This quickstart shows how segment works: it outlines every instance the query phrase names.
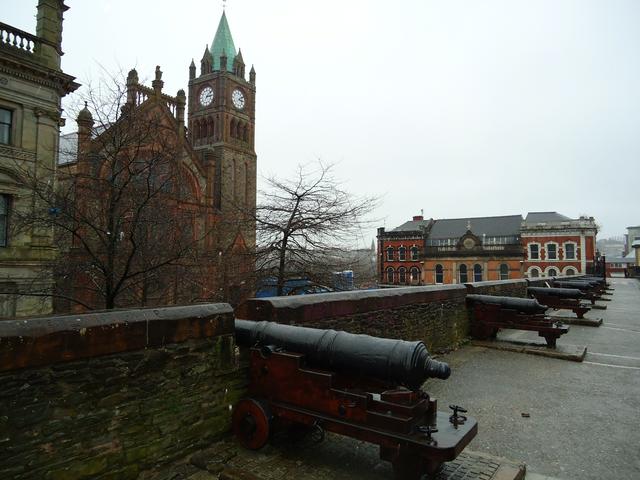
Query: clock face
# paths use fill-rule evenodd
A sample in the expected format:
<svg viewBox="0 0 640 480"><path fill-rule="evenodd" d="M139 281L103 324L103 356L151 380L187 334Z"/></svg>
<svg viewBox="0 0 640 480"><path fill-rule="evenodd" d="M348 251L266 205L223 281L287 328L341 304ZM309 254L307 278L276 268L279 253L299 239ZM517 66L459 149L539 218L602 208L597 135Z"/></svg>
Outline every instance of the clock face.
<svg viewBox="0 0 640 480"><path fill-rule="evenodd" d="M208 86L201 90L199 97L200 104L205 107L210 105L213 101L214 97L214 92L212 88Z"/></svg>
<svg viewBox="0 0 640 480"><path fill-rule="evenodd" d="M238 109L243 109L245 104L245 98L243 94L239 89L235 89L232 93L232 101L234 106Z"/></svg>

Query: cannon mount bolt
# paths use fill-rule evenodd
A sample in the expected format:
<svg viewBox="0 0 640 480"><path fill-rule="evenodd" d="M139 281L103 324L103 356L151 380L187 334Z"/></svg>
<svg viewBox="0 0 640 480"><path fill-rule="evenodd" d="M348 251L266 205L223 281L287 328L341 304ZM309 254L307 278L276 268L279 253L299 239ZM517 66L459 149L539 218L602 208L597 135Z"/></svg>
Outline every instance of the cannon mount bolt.
<svg viewBox="0 0 640 480"><path fill-rule="evenodd" d="M424 425L426 426L420 426L418 427L418 431L425 435L426 439L425 440L429 443L438 443L432 438L432 434L438 432L438 429L434 427L429 425Z"/></svg>
<svg viewBox="0 0 640 480"><path fill-rule="evenodd" d="M450 405L449 407L454 413L449 417L449 421L455 425L463 424L467 419L467 417L463 415L458 415L461 413L467 413L467 410L460 406L456 405Z"/></svg>

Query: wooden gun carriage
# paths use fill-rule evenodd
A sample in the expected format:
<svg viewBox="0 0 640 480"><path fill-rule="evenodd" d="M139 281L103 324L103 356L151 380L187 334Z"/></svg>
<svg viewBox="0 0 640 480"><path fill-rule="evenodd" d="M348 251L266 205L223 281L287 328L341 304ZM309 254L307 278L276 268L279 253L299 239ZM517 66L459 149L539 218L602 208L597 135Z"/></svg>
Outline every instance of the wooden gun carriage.
<svg viewBox="0 0 640 480"><path fill-rule="evenodd" d="M273 431L289 427L304 426L321 439L325 430L380 445L380 458L392 463L397 478L417 480L424 474L431 475L438 471L442 463L456 458L477 433L477 421L461 414L467 411L454 405L452 415L437 411L437 401L420 388L427 378L447 378L450 373L449 365L432 359L423 343L379 338L342 332L236 319L236 340L239 345L250 347L250 372L249 397L238 402L233 411L233 430L242 445L251 449L258 449L265 445Z"/></svg>
<svg viewBox="0 0 640 480"><path fill-rule="evenodd" d="M562 335L568 332L569 327L552 319L544 314L549 307L542 305L535 300L515 297L494 296L470 294L465 297L472 308L471 334L474 338L484 340L496 337L499 330L503 328L537 331L540 337L544 337L547 344L550 348L555 348L557 339Z"/></svg>
<svg viewBox="0 0 640 480"><path fill-rule="evenodd" d="M580 319L584 318L584 314L592 309L580 300L586 299L586 295L578 289L561 288L527 287L527 293L541 304L554 309L563 309L572 310Z"/></svg>

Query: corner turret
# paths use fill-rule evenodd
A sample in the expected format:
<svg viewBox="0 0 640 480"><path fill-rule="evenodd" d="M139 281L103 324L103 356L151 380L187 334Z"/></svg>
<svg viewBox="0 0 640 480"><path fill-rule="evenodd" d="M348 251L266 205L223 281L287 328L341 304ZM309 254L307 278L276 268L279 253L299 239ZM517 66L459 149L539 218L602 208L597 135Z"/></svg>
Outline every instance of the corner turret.
<svg viewBox="0 0 640 480"><path fill-rule="evenodd" d="M245 71L245 65L242 56L241 49L238 49L238 53L235 57L235 58L233 62L233 70L235 75L240 77L244 79Z"/></svg>
<svg viewBox="0 0 640 480"><path fill-rule="evenodd" d="M201 75L209 74L212 70L212 57L208 47L208 45L206 45L205 50L203 56L201 60Z"/></svg>

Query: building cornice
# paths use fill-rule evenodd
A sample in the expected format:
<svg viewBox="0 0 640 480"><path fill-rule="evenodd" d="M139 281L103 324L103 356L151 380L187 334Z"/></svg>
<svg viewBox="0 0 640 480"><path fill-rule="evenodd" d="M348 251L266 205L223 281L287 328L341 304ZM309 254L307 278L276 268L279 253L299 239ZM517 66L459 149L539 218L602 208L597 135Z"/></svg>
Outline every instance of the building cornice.
<svg viewBox="0 0 640 480"><path fill-rule="evenodd" d="M76 90L81 85L74 81L75 77L37 64L22 55L18 56L4 48L0 47L0 83L3 83L1 75L7 75L50 88L57 91L62 96L63 96Z"/></svg>

